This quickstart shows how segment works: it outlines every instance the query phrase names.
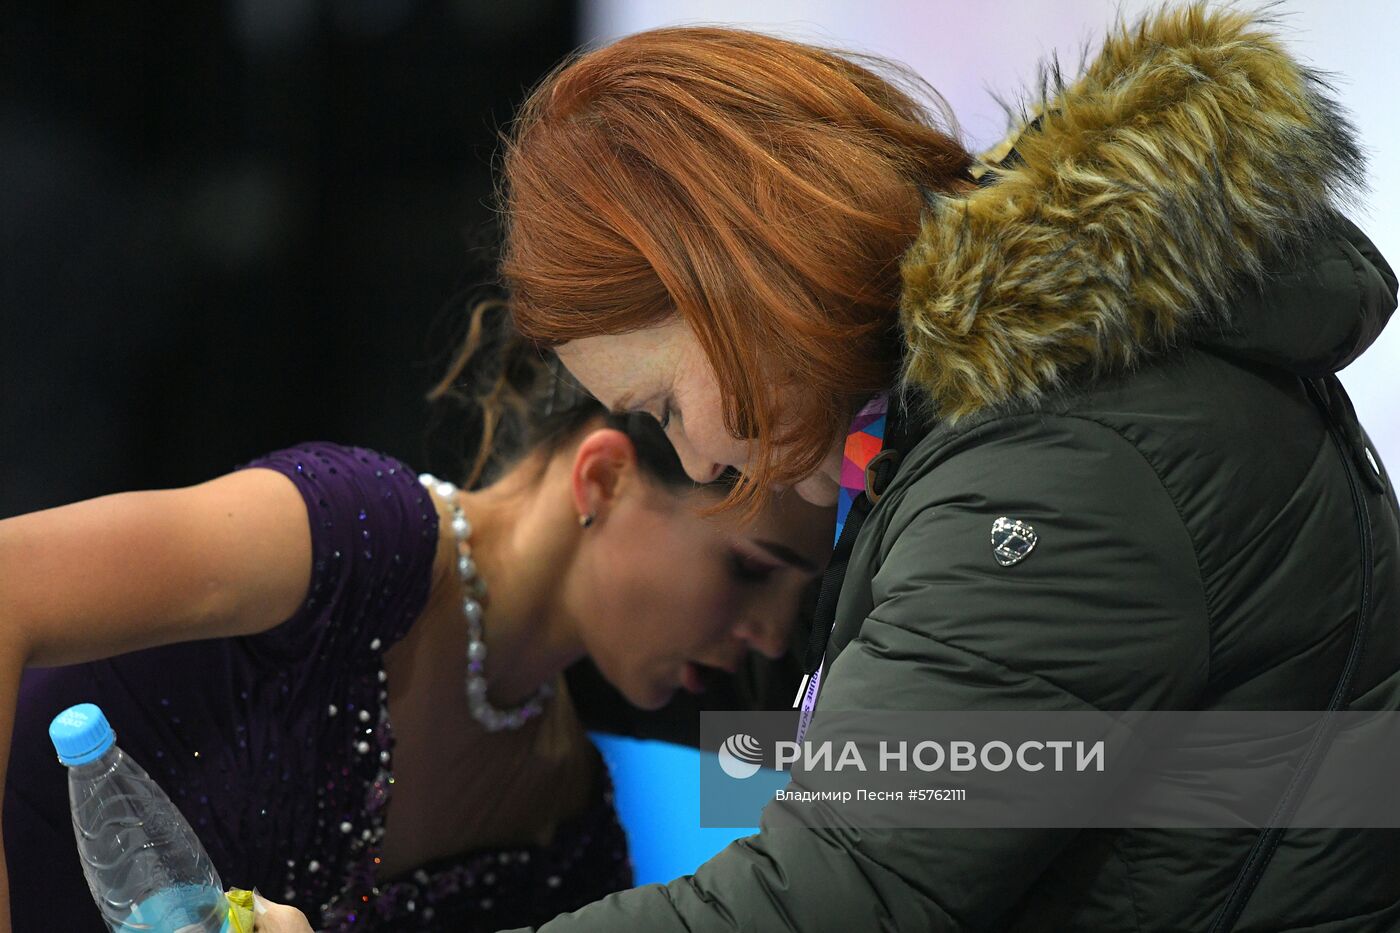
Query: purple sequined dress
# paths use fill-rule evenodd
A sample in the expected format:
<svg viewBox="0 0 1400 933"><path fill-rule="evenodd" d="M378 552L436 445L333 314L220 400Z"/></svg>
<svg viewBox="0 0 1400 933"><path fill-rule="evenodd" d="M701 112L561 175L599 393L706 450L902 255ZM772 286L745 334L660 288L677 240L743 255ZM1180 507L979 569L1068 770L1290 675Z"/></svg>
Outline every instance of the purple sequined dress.
<svg viewBox="0 0 1400 933"><path fill-rule="evenodd" d="M407 632L426 602L438 532L437 513L414 473L401 463L368 450L318 443L277 452L247 465L276 469L295 481L309 509L314 567L306 601L295 616L262 635L179 644L70 667L26 671L22 683L4 799L4 835L15 933L100 933L104 928L81 875L68 813L65 770L57 762L46 731L52 715L79 701L102 705L123 748L159 781L199 834L227 885L256 889L301 908L319 930L443 931L449 933L534 925L633 883L625 837L616 817L605 767L588 810L561 828L551 846L475 851L378 883L375 870L386 811L391 799L394 742L383 667L383 653Z"/></svg>

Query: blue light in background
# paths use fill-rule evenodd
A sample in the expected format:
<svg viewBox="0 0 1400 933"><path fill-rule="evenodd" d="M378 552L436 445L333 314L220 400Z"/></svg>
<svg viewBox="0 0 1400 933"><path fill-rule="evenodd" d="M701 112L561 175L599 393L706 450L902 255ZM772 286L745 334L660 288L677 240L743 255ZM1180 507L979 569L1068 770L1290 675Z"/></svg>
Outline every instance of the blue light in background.
<svg viewBox="0 0 1400 933"><path fill-rule="evenodd" d="M744 829L700 828L700 753L695 749L658 742L629 739L609 735L591 734L613 774L617 810L628 836L637 885L669 881L690 873L736 838L757 833L757 826Z"/></svg>

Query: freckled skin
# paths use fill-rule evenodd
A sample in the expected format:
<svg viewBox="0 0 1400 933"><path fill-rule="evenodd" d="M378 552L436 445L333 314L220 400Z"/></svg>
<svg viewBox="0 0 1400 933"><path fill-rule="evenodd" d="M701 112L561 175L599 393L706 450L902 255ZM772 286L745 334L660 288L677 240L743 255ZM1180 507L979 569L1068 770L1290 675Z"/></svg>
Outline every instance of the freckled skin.
<svg viewBox="0 0 1400 933"><path fill-rule="evenodd" d="M611 408L641 408L661 418L666 400L670 398L672 413L667 432L688 474L699 482L710 482L729 466L744 472L751 459L750 443L732 436L724 426L722 397L715 374L693 334L679 318L664 324L624 334L595 336L560 345L557 356L572 375L597 399ZM839 492L840 444L835 445L819 470L795 484L793 488L805 500L817 506L834 506Z"/></svg>

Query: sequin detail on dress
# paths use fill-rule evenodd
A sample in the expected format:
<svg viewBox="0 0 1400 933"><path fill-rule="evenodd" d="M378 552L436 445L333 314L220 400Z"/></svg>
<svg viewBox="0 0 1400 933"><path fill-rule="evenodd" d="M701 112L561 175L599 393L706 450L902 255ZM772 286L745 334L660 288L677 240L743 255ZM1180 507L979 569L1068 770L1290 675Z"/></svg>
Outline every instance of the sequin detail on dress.
<svg viewBox="0 0 1400 933"><path fill-rule="evenodd" d="M321 585L337 597L322 610L339 619L335 627L357 644L349 653L353 670L334 716L329 714L336 697L326 700L328 726L339 720L344 752L324 751L315 838L304 851L325 853L315 868L289 866L287 899L321 920L317 928L328 933L361 930L428 931L496 930L504 926L534 924L631 885L632 871L624 834L617 821L606 772L587 811L561 828L552 847L478 851L421 868L409 878L380 884L377 875L386 811L393 793L393 734L382 655L407 632L424 601L415 599L409 613L387 603L397 586L394 570L407 564L431 568L439 531L436 508L412 471L395 461L355 449L349 463L321 444L302 451L342 479L321 485L316 499L343 500L328 518L324 543L313 529L313 551L327 552L326 572L333 575L337 561L346 559L345 535L329 533L338 526L350 525L351 563L370 570L362 586L331 577ZM361 505L341 495L349 477L359 475L362 494L368 486L381 492L358 497L371 504ZM379 610L371 617L352 611L360 599ZM373 558L375 544L394 547L393 557ZM336 605L349 599L351 613L335 612ZM398 521L385 525L385 509Z"/></svg>

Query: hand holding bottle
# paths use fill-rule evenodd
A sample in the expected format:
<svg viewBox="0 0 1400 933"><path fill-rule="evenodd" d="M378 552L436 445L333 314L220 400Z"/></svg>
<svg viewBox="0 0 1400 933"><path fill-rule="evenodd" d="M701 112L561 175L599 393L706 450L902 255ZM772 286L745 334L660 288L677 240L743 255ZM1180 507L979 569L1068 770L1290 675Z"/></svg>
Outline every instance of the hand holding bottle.
<svg viewBox="0 0 1400 933"><path fill-rule="evenodd" d="M271 903L257 896L254 903L255 924L253 933L314 933L310 923L300 911L292 907Z"/></svg>

